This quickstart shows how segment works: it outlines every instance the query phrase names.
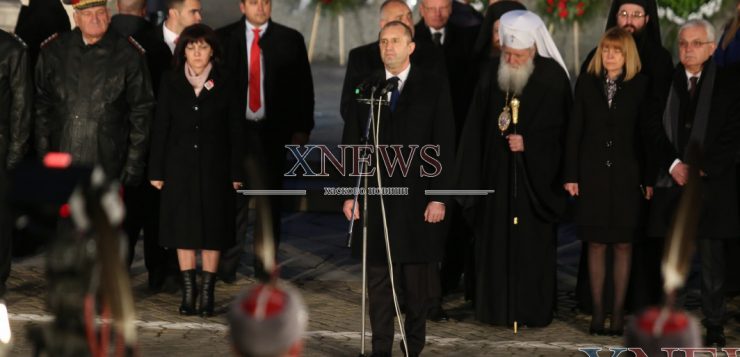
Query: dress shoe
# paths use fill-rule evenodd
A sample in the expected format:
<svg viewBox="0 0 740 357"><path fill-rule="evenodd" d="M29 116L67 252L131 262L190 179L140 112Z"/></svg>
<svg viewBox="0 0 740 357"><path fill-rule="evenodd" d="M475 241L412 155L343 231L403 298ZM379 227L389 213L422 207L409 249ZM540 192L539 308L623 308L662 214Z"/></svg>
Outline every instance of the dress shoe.
<svg viewBox="0 0 740 357"><path fill-rule="evenodd" d="M726 338L724 332L723 327L707 327L707 334L705 344L708 347L726 347Z"/></svg>
<svg viewBox="0 0 740 357"><path fill-rule="evenodd" d="M607 335L606 331L604 328L600 328L590 327L589 330L589 334L592 336L603 336Z"/></svg>
<svg viewBox="0 0 740 357"><path fill-rule="evenodd" d="M374 352L369 356L372 357L391 357L391 354L388 352Z"/></svg>
<svg viewBox="0 0 740 357"><path fill-rule="evenodd" d="M203 317L210 317L214 315L214 299L215 277L216 273L207 272L203 271L202 278L201 293L199 299L198 309L198 313Z"/></svg>
<svg viewBox="0 0 740 357"><path fill-rule="evenodd" d="M449 320L449 316L447 314L441 306L437 306L429 310L428 317L429 321L438 322L445 322Z"/></svg>
<svg viewBox="0 0 740 357"><path fill-rule="evenodd" d="M183 271L181 272L182 278L182 299L181 304L179 308L179 313L182 315L195 315L197 312L195 305L196 297L196 272L195 268L190 270Z"/></svg>

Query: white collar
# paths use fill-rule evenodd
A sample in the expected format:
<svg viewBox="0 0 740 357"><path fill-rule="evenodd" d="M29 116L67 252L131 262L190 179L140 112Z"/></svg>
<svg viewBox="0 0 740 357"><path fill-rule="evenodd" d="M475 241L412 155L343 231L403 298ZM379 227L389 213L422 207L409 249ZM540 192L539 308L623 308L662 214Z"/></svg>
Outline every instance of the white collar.
<svg viewBox="0 0 740 357"><path fill-rule="evenodd" d="M163 22L162 26L163 30L163 36L166 43L170 44L175 42L179 36L178 34L171 31Z"/></svg>
<svg viewBox="0 0 740 357"><path fill-rule="evenodd" d="M261 26L256 26L252 25L249 21L245 19L246 26L247 32L252 33L253 30L255 29L259 29L260 33L260 35L264 34L269 24L269 21L264 24Z"/></svg>
<svg viewBox="0 0 740 357"><path fill-rule="evenodd" d="M691 81L690 80L691 77L697 77L699 80L701 77L702 71L700 71L696 74L693 74L687 70L685 70L686 76L687 76L687 80Z"/></svg>
<svg viewBox="0 0 740 357"><path fill-rule="evenodd" d="M397 75L394 75L386 69L385 71L386 79L387 80L393 77L398 77L399 79L398 90L401 91L408 77L410 70L411 65L410 64L401 72Z"/></svg>
<svg viewBox="0 0 740 357"><path fill-rule="evenodd" d="M436 33L440 33L444 36L446 33L446 29L445 27L438 29L436 29L429 27L430 32L432 35Z"/></svg>

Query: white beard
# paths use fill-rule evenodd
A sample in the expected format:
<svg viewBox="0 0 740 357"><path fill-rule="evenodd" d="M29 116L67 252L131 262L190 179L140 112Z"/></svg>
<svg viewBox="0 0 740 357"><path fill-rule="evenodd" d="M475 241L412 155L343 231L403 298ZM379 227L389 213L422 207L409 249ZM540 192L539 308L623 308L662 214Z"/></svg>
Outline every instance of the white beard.
<svg viewBox="0 0 740 357"><path fill-rule="evenodd" d="M534 70L533 58L529 60L524 64L518 68L514 68L507 63L503 58L501 58L498 70L498 83L501 91L512 92L516 95L521 95L522 92Z"/></svg>

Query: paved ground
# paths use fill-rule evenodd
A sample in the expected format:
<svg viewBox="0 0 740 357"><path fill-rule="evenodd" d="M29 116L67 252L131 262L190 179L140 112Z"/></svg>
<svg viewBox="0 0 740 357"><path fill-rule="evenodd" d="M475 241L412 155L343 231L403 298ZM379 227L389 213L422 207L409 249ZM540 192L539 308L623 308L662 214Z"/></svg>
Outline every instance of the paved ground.
<svg viewBox="0 0 740 357"><path fill-rule="evenodd" d="M358 263L350 258L346 243L346 227L343 218L335 213L306 212L283 215L284 238L279 253L283 264L281 276L297 285L305 296L310 312L310 321L306 349L306 356L357 356L360 350L360 268ZM576 312L572 295L580 245L573 240L572 233L564 228L558 250L558 315L554 323L547 328L523 329L515 336L510 329L489 326L475 322L469 305L458 292L445 300L445 307L452 318L450 322L428 324L428 342L424 356L585 356L577 348L595 346L615 346L620 344L619 339L606 337L595 338L587 335L589 317ZM142 255L138 252L131 274L138 317L139 348L142 356L208 356L229 354L224 315L207 319L178 316L179 295L170 293L151 294L147 290ZM39 255L14 261L7 299L14 336L11 356L31 356L31 348L25 337L27 327L43 323L50 318L44 303L46 288L43 257ZM342 126L336 110L343 68L318 65L313 67L317 85L317 128L311 140L316 143L336 143ZM232 285L217 283L217 303L223 307L242 289L252 284L251 252L246 251L238 281ZM730 346L740 346L740 325L733 318L727 330ZM736 297L730 310L737 312L740 301ZM394 355L402 356L397 348Z"/></svg>

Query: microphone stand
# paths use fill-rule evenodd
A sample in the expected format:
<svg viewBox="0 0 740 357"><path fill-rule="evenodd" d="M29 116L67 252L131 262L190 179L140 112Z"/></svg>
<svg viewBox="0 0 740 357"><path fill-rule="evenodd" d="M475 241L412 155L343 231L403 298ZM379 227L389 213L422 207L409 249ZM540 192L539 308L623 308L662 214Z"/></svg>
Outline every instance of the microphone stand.
<svg viewBox="0 0 740 357"><path fill-rule="evenodd" d="M365 323L367 287L366 279L367 275L367 241L368 213L367 205L368 199L368 175L363 174L367 160L362 160L362 164L355 188L352 210L352 215L349 226L348 239L348 247L351 247L356 207L359 199L361 179L364 175L363 212L362 265L362 287L361 348L360 357L365 357ZM378 150L379 146L378 142L379 138L381 111L382 105L389 105L391 101L383 99L394 87L387 83L375 100L374 96L377 86L372 86L370 99L356 99L360 102L369 103L370 107L368 117L361 141L365 144L369 143L370 128L372 127L374 136L373 144L375 149L376 163L380 162ZM376 164L376 176L378 183L378 192L380 199L386 251L393 300L402 340L406 355L408 355L408 346L397 297L389 238L380 170L380 166ZM377 119L373 118L376 102L378 106Z"/></svg>

